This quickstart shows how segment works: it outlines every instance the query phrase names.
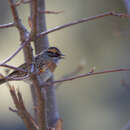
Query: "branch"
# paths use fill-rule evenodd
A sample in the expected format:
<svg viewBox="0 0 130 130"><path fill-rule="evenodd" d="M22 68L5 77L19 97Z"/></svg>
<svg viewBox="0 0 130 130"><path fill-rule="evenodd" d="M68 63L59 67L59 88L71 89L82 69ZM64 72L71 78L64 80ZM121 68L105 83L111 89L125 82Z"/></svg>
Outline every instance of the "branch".
<svg viewBox="0 0 130 130"><path fill-rule="evenodd" d="M16 110L15 110L11 108L9 108L10 110L17 113L21 118L24 122L28 130L34 130L38 129L38 126L37 125L30 114L29 114L24 105L23 99L21 94L18 90L17 95L16 92L15 88L9 85L10 93L11 95L16 108L18 109Z"/></svg>
<svg viewBox="0 0 130 130"><path fill-rule="evenodd" d="M9 110L18 114L18 111L17 110L10 107L9 106Z"/></svg>
<svg viewBox="0 0 130 130"><path fill-rule="evenodd" d="M61 79L65 79L69 77L75 76L79 73L84 69L86 63L84 61L80 63L75 69L75 70L61 77ZM57 83L56 88L59 88L63 82L59 82L61 83Z"/></svg>
<svg viewBox="0 0 130 130"><path fill-rule="evenodd" d="M0 25L0 29L12 27L16 26L15 25L14 23L10 23L6 24Z"/></svg>
<svg viewBox="0 0 130 130"><path fill-rule="evenodd" d="M31 34L31 38L35 40L37 31L37 20L38 8L37 10L38 6L38 1L36 0L32 0L31 5L32 3L32 27Z"/></svg>
<svg viewBox="0 0 130 130"><path fill-rule="evenodd" d="M43 10L39 10L40 13L53 14L59 14L65 11L61 10L63 11L55 11Z"/></svg>
<svg viewBox="0 0 130 130"><path fill-rule="evenodd" d="M30 41L30 37L29 33L21 22L21 20L18 14L18 12L16 8L14 0L8 0L10 5L14 21L16 26L18 30L20 35L20 39L24 45L17 51L19 52L23 47L24 53L24 54L27 65L32 63L33 56L32 52L32 48L31 48L30 44L26 44L26 43L30 43L31 39ZM29 66L27 66L28 68L29 70ZM15 53L14 56L16 55Z"/></svg>
<svg viewBox="0 0 130 130"><path fill-rule="evenodd" d="M20 34L20 38L23 44L24 42L24 45L19 48L14 54L11 58L16 55L17 51L18 53L24 46L24 51L25 61L27 64L28 72L30 72L30 68L31 69L29 65L30 64L34 61L34 59L31 46L32 45L26 43L30 43L31 40L30 39L32 38L29 34L26 29L21 22L20 18L19 18L17 10L15 4L13 0L9 0L10 5L14 20L16 24L16 26ZM30 77L32 79L34 86L35 89L37 94L36 95L38 98L39 99L38 104L38 108L41 107L45 108L43 106L43 99L40 92L42 91L40 91L39 82L37 76L33 74L31 74ZM45 120L43 118L40 114L43 112L39 110L41 110L42 109L38 109L38 111L39 119L42 119L43 119L42 122L43 121ZM36 32L35 33L35 29L36 27L33 27L33 35L34 33L33 37L34 36ZM41 122L39 124L39 120L38 119L38 123L39 127L40 130L42 130L41 127L41 125L40 126ZM37 4L36 3L37 0L32 0L36 2L32 2L33 4ZM35 26L36 23L33 23L33 26ZM46 126L45 125L43 126L42 127L42 128ZM35 17L35 14L32 15ZM35 22L34 20L33 22Z"/></svg>
<svg viewBox="0 0 130 130"><path fill-rule="evenodd" d="M21 41L24 41L27 36L27 31L23 24L21 23L21 19L19 17L18 12L16 8L14 0L8 0L9 2L12 13L15 24L15 25L19 31L20 35ZM25 38L25 36L26 36L26 37Z"/></svg>
<svg viewBox="0 0 130 130"><path fill-rule="evenodd" d="M18 6L22 4L26 4L31 2L31 0L18 0L20 1L16 2L15 6Z"/></svg>
<svg viewBox="0 0 130 130"><path fill-rule="evenodd" d="M29 33L27 32L26 28L23 26L23 24L22 24L20 19L18 15L18 13L15 4L13 0L9 0L10 6L11 7L12 15L13 15L13 18L17 28L19 30L19 33L20 33L20 38L23 44L23 42L25 43L24 45L25 47L24 47L24 56L25 56L25 60L27 64L28 70L30 72L30 67L29 67L29 64L31 64L33 60L34 61L34 57L33 57L32 48L31 47L30 44L26 44L25 44L30 42L30 39L32 39L34 41L36 36L36 32L38 31L36 30L37 28L36 28L36 25L37 23L36 23L36 20L37 20L37 0L34 0L31 3L33 8L33 11L32 11L32 18L33 20L32 20L32 31L31 31L31 35L29 35ZM39 130L44 130L47 129L47 125L45 124L46 121L45 121L45 116L44 116L45 115L45 104L43 99L45 98L42 96L42 94L41 94L41 88L39 87L40 86L40 82L39 83L38 76L36 74L30 74L30 78L32 79L35 91L35 89L36 95L38 100L37 100L37 107L38 109L37 109L37 115L38 115L38 125L39 125ZM27 40L27 42L24 42L25 40ZM17 54L16 53L14 55ZM20 49L18 50L19 51ZM26 44L26 46L25 45ZM23 47L22 47L23 48ZM12 58L12 57L11 57ZM35 69L35 68L34 69ZM34 70L35 71L35 70Z"/></svg>
<svg viewBox="0 0 130 130"><path fill-rule="evenodd" d="M19 81L29 78L30 76L28 73L26 76L20 77L8 77L6 78L8 82L9 81Z"/></svg>
<svg viewBox="0 0 130 130"><path fill-rule="evenodd" d="M40 87L40 81L38 76L35 75L37 74L31 74L30 76L33 82L33 87L32 85L35 94L35 98L37 102L36 103L36 108L37 108L35 112L36 117L35 117L37 121L39 126L39 130L47 130L48 128L46 116L45 99L45 92L42 96L42 91ZM36 46L40 46L40 45L38 42L37 44L36 34L37 36L38 26L40 26L38 22L39 22L38 15L39 1L41 5L43 3L38 0L32 0L31 5L31 11L32 27L31 34L30 36L34 43L34 47L36 44ZM35 46L35 52L37 48ZM43 50L42 47L41 49Z"/></svg>
<svg viewBox="0 0 130 130"><path fill-rule="evenodd" d="M121 13L107 12L108 13L104 13L96 16L92 16L88 18L83 19L69 23L61 26L58 26L54 28L47 31L45 31L41 33L40 32L37 36L37 38L43 37L43 36L56 31L60 30L73 25L81 23L91 21L89 20L93 20L107 16L112 16L125 17L129 18L130 16L126 14ZM19 48L14 52L16 53L14 53L6 59L1 63L0 62L0 66L2 64L4 64L8 62L21 51L24 47L26 45L29 43L30 43L31 39L29 38L28 38L21 44L20 48Z"/></svg>
<svg viewBox="0 0 130 130"><path fill-rule="evenodd" d="M37 81L37 77L34 76L36 75L32 76L31 77L31 78L33 82L34 87L37 98L37 107L36 105L37 111L37 119L39 127L39 130L47 130L47 126L48 127L46 123L46 119L45 108L45 97L42 97L45 95L42 95L41 88L39 87L40 85L38 79Z"/></svg>
<svg viewBox="0 0 130 130"><path fill-rule="evenodd" d="M83 18L79 20L74 21L64 25L60 26L56 26L56 27L51 29L47 31L42 32L36 36L39 38L39 37L43 37L43 36L56 31L69 27L74 25L86 22L94 20L108 16L114 16L123 17L130 18L130 16L126 14L122 13L108 12L104 13L94 16L91 16L87 18Z"/></svg>
<svg viewBox="0 0 130 130"><path fill-rule="evenodd" d="M28 72L20 68L9 65L5 64L0 64L0 67L4 67L8 68L22 72L23 72L27 73Z"/></svg>
<svg viewBox="0 0 130 130"><path fill-rule="evenodd" d="M88 73L75 76L74 76L67 78L59 80L56 80L52 82L47 83L46 85L49 86L51 84L55 84L65 82L74 80L82 78L91 76L95 75L99 75L108 73L119 72L126 71L130 71L130 68L126 69L127 68L121 68L123 69L118 69L108 70L97 72L90 72Z"/></svg>
<svg viewBox="0 0 130 130"><path fill-rule="evenodd" d="M26 45L29 43L30 43L31 39L29 38L28 38L22 43L21 43L20 47L10 56L1 63L0 62L0 66L4 65L5 64L15 57L24 47Z"/></svg>

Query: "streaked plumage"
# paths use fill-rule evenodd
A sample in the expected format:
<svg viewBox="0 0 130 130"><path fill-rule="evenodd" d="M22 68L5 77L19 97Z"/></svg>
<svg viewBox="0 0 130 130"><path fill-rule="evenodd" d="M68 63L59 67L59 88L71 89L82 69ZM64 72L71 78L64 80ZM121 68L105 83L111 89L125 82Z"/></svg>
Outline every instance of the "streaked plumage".
<svg viewBox="0 0 130 130"><path fill-rule="evenodd" d="M35 62L34 64L35 66L38 70L40 78L44 81L48 80L51 76L55 69L59 60L63 58L64 55L61 52L58 48L54 47L49 47L49 48L43 51L35 57ZM13 72L9 74L9 75L4 78L0 79L0 84L2 84L8 81L11 81L11 79L21 77L23 77L27 75L28 74L23 72L17 71L13 71ZM27 64L25 63L21 65L18 67L27 71ZM30 79L31 78L26 78L28 79L23 80L27 83L31 84L32 83Z"/></svg>

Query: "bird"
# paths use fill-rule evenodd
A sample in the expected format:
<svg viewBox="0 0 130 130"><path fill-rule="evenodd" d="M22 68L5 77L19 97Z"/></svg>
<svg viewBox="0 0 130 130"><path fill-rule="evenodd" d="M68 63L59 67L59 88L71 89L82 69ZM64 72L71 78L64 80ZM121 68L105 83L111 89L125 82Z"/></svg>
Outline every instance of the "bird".
<svg viewBox="0 0 130 130"><path fill-rule="evenodd" d="M59 62L59 60L64 59L64 54L56 47L50 47L44 50L39 54L34 57L34 65L36 69L37 71L38 69L38 74L42 81L43 79L44 83L46 81L52 76L55 69L56 69L57 65ZM14 70L13 72L2 78L0 78L0 85L9 81L11 81L15 79L16 78L24 77L28 75L28 67L27 63L25 63L21 65L18 68L25 70L27 72L17 71L19 70ZM32 84L32 82L30 78L30 77L23 79L23 81L29 84ZM31 68L32 63L29 67Z"/></svg>

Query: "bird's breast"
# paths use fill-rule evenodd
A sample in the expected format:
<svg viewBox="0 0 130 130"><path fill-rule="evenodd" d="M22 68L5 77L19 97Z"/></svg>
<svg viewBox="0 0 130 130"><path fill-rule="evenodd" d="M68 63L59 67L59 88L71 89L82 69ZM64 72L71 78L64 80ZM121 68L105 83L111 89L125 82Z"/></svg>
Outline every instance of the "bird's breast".
<svg viewBox="0 0 130 130"><path fill-rule="evenodd" d="M52 62L50 62L47 64L47 68L52 72L54 72L54 71L56 68L56 64Z"/></svg>

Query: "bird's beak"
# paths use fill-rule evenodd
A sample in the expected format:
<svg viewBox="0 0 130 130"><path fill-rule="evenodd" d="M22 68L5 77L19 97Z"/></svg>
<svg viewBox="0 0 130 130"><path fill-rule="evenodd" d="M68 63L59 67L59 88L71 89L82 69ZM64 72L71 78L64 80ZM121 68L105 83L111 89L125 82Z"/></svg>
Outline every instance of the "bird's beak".
<svg viewBox="0 0 130 130"><path fill-rule="evenodd" d="M65 58L65 55L61 53L60 58L63 59Z"/></svg>

